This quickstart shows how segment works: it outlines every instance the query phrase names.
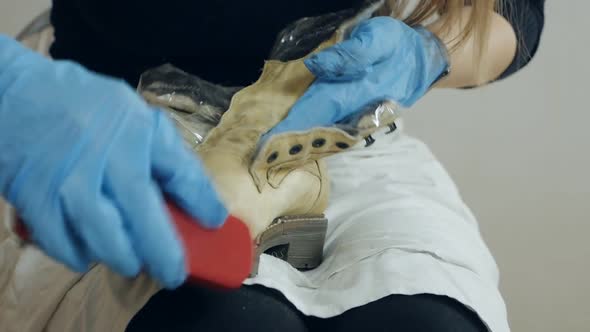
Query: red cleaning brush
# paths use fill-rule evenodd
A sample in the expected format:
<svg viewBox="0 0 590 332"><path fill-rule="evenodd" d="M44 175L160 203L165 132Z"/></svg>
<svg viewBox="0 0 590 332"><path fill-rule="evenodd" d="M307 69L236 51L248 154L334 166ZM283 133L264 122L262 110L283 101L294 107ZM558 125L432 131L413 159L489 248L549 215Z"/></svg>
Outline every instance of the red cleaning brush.
<svg viewBox="0 0 590 332"><path fill-rule="evenodd" d="M242 221L230 215L221 228L214 230L208 230L201 227L198 222L171 202L167 202L168 210L185 249L187 270L189 274L188 281L210 287L229 289L239 288L244 280L248 277L252 269L254 245L247 227ZM30 236L24 223L18 217L15 224L15 231L19 237L25 241L30 243Z"/></svg>

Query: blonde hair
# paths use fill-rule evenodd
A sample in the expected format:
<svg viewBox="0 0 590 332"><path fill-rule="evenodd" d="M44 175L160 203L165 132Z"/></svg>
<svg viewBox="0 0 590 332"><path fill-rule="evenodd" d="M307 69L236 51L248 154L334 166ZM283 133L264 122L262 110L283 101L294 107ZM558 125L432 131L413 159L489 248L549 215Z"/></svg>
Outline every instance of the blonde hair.
<svg viewBox="0 0 590 332"><path fill-rule="evenodd" d="M444 34L449 33L454 22L457 22L462 16L463 9L469 5L471 9L470 15L462 30L457 35L453 36L451 45L448 46L451 51L455 49L470 36L474 36L473 37L480 50L485 48L491 20L492 13L501 11L499 0L420 0L416 7L404 18L404 22L411 26L423 23L436 15L440 16L441 21L440 26L440 33ZM389 11L390 15L399 16L403 14L409 3L409 0L386 0L385 10Z"/></svg>
<svg viewBox="0 0 590 332"><path fill-rule="evenodd" d="M436 20L436 28L435 33L440 36L444 36L447 44L448 51L452 53L467 40L471 39L474 44L473 60L475 65L477 80L485 83L484 79L488 74L480 66L485 51L488 45L490 27L494 12L501 13L503 9L500 5L505 2L501 0L420 0L411 11L406 13L411 0L386 0L378 15L385 15L403 19L406 24L413 26L421 24L428 25L429 21ZM465 23L464 10L469 5L470 13ZM457 29L457 22L461 22L461 29Z"/></svg>

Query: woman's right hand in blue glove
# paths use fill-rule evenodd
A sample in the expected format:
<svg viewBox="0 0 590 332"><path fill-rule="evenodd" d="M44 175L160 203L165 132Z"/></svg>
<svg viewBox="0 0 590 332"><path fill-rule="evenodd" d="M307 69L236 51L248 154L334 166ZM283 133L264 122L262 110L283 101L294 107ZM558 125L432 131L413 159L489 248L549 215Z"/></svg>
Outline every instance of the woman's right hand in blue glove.
<svg viewBox="0 0 590 332"><path fill-rule="evenodd" d="M184 210L201 221L204 227L219 228L228 215L197 157L186 148L176 130L164 113L148 105L124 82L92 73L72 62L49 60L25 48L11 38L0 36L0 194L15 207L30 231L33 241L50 256L76 271L85 272L93 262L103 263L124 276L135 276L142 270L150 274L165 287L175 288L186 279L183 250L165 208L163 196L169 196Z"/></svg>

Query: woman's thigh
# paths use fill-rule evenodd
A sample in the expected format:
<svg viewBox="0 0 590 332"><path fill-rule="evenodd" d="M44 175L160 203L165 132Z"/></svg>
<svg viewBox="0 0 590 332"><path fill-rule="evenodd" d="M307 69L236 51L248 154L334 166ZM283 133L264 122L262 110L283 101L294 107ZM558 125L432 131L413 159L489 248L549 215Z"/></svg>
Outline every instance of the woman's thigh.
<svg viewBox="0 0 590 332"><path fill-rule="evenodd" d="M372 332L383 331L410 332L431 331L444 332L448 331L479 332L488 331L476 314L458 302L447 297L427 294L413 295L392 295L345 312L335 317L324 319L303 315L278 291L260 286L246 286L236 291L229 292L209 290L191 286L185 286L173 291L162 291L155 295L133 319L127 328L127 332L139 331L143 332L164 331L186 332L199 331L205 332L214 331L267 331L290 332L361 331Z"/></svg>
<svg viewBox="0 0 590 332"><path fill-rule="evenodd" d="M393 331L398 332L449 332L453 331L470 332L484 332L488 330L477 315L460 303L448 297L426 294L418 295L391 295L363 306L352 309L336 317L325 319L308 319L307 326L310 332L337 331L342 332L352 331L375 332Z"/></svg>
<svg viewBox="0 0 590 332"><path fill-rule="evenodd" d="M187 285L171 291L163 290L156 294L135 316L128 325L126 332L157 332L161 331L190 332L224 331L231 332L235 331L246 332L254 331L301 332L307 331L301 314L278 292L261 286L246 286L234 291L225 291L213 290Z"/></svg>

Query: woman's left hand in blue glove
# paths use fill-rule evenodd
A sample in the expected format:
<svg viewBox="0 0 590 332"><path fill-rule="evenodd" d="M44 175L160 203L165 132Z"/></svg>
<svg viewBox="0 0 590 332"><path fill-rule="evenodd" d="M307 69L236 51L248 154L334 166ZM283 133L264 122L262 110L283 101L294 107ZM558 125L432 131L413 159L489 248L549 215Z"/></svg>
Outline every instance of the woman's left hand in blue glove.
<svg viewBox="0 0 590 332"><path fill-rule="evenodd" d="M434 82L447 72L449 67L446 48L433 33L422 27L413 28L398 20L388 17L377 17L362 22L352 31L349 38L306 59L305 63L308 69L316 76L316 80L292 108L288 116L268 133L267 137L289 131L303 131L318 127L331 126L348 116L362 110L369 105L387 100L395 102L404 107L411 106L428 91Z"/></svg>

